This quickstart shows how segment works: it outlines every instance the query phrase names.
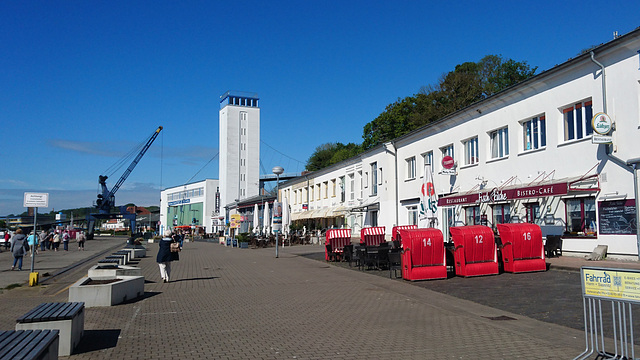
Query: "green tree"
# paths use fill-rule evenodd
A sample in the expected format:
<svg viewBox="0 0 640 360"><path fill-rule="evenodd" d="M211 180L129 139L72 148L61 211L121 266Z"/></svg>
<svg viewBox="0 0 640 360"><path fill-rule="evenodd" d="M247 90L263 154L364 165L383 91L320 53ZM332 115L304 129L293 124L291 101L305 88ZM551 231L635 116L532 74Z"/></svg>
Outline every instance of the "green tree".
<svg viewBox="0 0 640 360"><path fill-rule="evenodd" d="M315 171L355 156L361 152L361 146L353 143L345 144L339 143L328 143L318 146L310 157L305 167L307 171Z"/></svg>
<svg viewBox="0 0 640 360"><path fill-rule="evenodd" d="M526 62L518 62L511 59L506 60L497 55L487 55L477 63L467 62L457 65L454 70L442 76L437 84L423 87L418 94L401 99L387 106L384 112L364 126L362 149L366 150L444 117L463 108L493 95L534 75L538 67L531 68Z"/></svg>

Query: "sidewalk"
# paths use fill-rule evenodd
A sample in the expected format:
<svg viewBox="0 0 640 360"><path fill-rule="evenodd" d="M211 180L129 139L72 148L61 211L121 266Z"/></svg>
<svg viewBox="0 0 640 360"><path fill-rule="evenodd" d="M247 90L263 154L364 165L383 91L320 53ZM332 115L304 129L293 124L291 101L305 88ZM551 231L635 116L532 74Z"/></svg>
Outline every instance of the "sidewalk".
<svg viewBox="0 0 640 360"><path fill-rule="evenodd" d="M112 248L122 246L126 243L127 237L96 237L96 239L86 241L85 246L85 251L78 251L77 242L70 242L68 251L63 250L62 244L57 252L51 250L41 251L39 249L34 262L34 271L39 273L42 281L62 270L87 260L93 257L98 256L105 251ZM3 246L0 256L0 285L0 289L4 289L8 286L18 284L22 285L28 284L31 265L31 256L27 254L23 259L22 271L11 271L10 269L14 259L10 251L5 251Z"/></svg>
<svg viewBox="0 0 640 360"><path fill-rule="evenodd" d="M161 283L155 258L157 244L148 244L146 257L139 262L146 280L144 298L120 306L86 309L85 335L78 352L69 359L254 359L414 359L435 358L468 359L506 359L573 358L584 350L584 333L578 330L535 320L426 289L409 283L342 268L301 256L324 251L322 246L297 246L280 249L280 258L275 259L275 249L241 249L225 247L215 243L186 243L179 262L173 264L170 284ZM31 288L25 287L6 291L0 298L6 310L0 314L0 329L13 329L16 318L41 302L67 301L66 286L87 273L71 271L49 285ZM495 321L506 318L517 319L513 321Z"/></svg>

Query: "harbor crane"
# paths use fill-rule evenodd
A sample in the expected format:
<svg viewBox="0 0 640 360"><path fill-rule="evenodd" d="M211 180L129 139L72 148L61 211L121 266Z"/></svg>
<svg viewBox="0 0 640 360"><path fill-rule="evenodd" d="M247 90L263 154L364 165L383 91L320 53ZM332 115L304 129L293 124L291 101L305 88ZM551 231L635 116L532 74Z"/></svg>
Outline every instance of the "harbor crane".
<svg viewBox="0 0 640 360"><path fill-rule="evenodd" d="M87 239L92 239L94 234L94 228L96 219L101 219L124 218L129 220L132 233L135 231L136 219L136 213L131 214L127 211L125 206L120 207L120 213L111 213L112 208L115 207L115 194L129 176L144 155L162 130L163 126L159 126L155 131L148 139L146 143L138 153L135 158L110 191L106 183L108 176L104 175L99 175L99 183L101 187L101 193L97 195L97 199L95 203L95 208L98 212L88 215Z"/></svg>

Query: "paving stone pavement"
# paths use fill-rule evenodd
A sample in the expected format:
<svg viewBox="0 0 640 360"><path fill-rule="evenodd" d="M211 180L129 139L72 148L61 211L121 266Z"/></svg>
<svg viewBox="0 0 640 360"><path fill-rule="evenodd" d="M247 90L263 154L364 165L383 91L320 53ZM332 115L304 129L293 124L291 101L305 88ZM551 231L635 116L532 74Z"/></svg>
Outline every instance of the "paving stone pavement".
<svg viewBox="0 0 640 360"><path fill-rule="evenodd" d="M573 358L584 350L584 332L482 305L408 283L347 269L311 259L302 255L324 251L321 246L296 246L280 250L280 257L276 260L274 249L237 249L206 242L186 243L178 262L173 263L170 283L161 283L155 258L157 244L147 245L147 257L138 261L146 280L144 298L116 306L86 309L85 336L72 359L346 359L514 359ZM68 285L86 274L86 267L81 266L42 286L17 288L0 294L0 302L5 305L5 311L0 313L0 330L14 329L16 318L41 302L68 301ZM505 316L518 319L514 321L497 321L489 319Z"/></svg>

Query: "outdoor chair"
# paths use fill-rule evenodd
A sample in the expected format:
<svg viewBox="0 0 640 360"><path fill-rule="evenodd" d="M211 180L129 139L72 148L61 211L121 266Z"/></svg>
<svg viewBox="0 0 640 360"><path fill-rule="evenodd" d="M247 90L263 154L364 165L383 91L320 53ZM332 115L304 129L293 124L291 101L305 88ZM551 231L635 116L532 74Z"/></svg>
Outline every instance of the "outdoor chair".
<svg viewBox="0 0 640 360"><path fill-rule="evenodd" d="M388 263L389 271L389 275L391 279L392 275L393 272L394 278L397 278L397 271L400 270L402 275L401 253L399 250L392 249L389 253L388 256L389 261Z"/></svg>
<svg viewBox="0 0 640 360"><path fill-rule="evenodd" d="M562 256L562 239L560 235L547 235L546 241L544 245L544 248L547 258Z"/></svg>
<svg viewBox="0 0 640 360"><path fill-rule="evenodd" d="M387 268L389 264L389 246L387 242L382 242L378 247L378 253L376 261L376 267L379 269Z"/></svg>
<svg viewBox="0 0 640 360"><path fill-rule="evenodd" d="M364 270L366 254L366 247L362 246L356 246L355 249L354 258L356 261L356 266L357 266L359 270Z"/></svg>
<svg viewBox="0 0 640 360"><path fill-rule="evenodd" d="M333 251L332 246L331 244L326 244L325 247L325 260L328 261L336 261L336 255Z"/></svg>

